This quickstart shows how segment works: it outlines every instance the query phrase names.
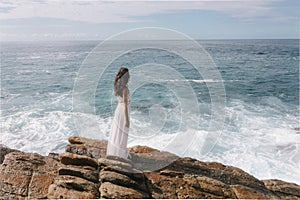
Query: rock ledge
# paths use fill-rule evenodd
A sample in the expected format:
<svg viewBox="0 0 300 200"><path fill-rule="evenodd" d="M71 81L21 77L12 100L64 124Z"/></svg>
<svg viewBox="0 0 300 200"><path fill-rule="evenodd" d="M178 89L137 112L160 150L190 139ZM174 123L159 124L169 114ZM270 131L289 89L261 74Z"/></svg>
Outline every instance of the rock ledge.
<svg viewBox="0 0 300 200"><path fill-rule="evenodd" d="M120 198L196 198L201 199L214 198L271 199L300 199L300 186L295 184L274 179L270 180L260 180L238 168L214 162L203 162L187 157L181 158L169 152L164 152L145 146L137 146L128 148L131 155L130 160L114 156L105 156L107 141L102 141L73 136L69 138L69 143L66 147L66 152L59 154L51 153L47 156L43 156L33 153L26 153L0 146L0 199L11 199L45 198L54 199L58 198L77 199Z"/></svg>

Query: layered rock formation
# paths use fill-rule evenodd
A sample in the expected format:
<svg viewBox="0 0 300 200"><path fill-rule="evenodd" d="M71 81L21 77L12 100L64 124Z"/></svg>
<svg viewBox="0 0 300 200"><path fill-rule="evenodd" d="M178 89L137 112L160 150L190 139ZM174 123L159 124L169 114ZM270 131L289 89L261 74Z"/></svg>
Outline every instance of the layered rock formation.
<svg viewBox="0 0 300 200"><path fill-rule="evenodd" d="M260 180L238 168L213 162L202 162L192 158L181 158L168 152L163 152L144 146L137 146L129 148L131 159L105 155L107 142L78 137L70 137L65 153L59 154L50 153L47 157L32 153L28 153L6 149L1 155L6 156L0 167L0 198L5 199L16 198L20 199L31 198L66 198L79 199L116 198L198 198L202 199L211 198L229 198L300 199L300 186L278 180Z"/></svg>

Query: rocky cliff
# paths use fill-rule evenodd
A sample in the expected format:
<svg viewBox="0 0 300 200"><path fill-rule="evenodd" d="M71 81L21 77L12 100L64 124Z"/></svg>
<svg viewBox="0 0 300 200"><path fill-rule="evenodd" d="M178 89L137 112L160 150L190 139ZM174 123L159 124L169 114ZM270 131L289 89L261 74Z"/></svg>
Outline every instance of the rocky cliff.
<svg viewBox="0 0 300 200"><path fill-rule="evenodd" d="M198 198L202 199L211 198L229 198L300 199L300 186L278 180L260 180L238 168L214 162L202 162L192 158L181 158L168 152L163 152L144 146L136 146L128 149L131 153L131 159L126 159L105 155L107 142L78 137L70 137L65 153L59 154L51 153L47 156L42 156L38 154L21 152L0 146L0 189L0 199L51 198L93 199L100 198Z"/></svg>

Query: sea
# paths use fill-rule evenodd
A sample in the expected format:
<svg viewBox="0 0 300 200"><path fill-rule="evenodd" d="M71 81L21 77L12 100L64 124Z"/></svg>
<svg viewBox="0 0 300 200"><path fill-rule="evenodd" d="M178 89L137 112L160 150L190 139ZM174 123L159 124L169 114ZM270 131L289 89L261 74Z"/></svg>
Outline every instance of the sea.
<svg viewBox="0 0 300 200"><path fill-rule="evenodd" d="M117 57L106 66L101 66L107 58L100 55L112 55L109 49L102 49L102 54L98 48L102 41L61 41L1 42L1 131L0 144L19 150L46 155L51 152L64 152L69 136L79 136L98 139L108 139L117 102L113 94L113 79L119 68L123 66L129 67L130 77L128 85L130 92L130 128L127 146L144 145L164 151L169 151L180 156L191 157L203 161L218 162L240 168L260 179L279 179L300 184L300 164L299 83L299 39L251 39L237 40L200 40L196 41L200 46L213 66L198 68L179 54L162 49L144 48L128 51ZM99 64L89 65L93 56L99 58ZM187 49L187 55L197 54L196 49ZM180 43L172 42L180 48ZM217 76L210 76L213 72Z"/></svg>

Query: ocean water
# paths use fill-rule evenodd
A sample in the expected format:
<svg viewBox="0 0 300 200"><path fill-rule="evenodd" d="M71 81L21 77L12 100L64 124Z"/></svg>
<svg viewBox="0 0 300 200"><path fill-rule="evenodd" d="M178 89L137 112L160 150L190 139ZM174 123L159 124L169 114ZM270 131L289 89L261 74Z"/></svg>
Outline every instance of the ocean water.
<svg viewBox="0 0 300 200"><path fill-rule="evenodd" d="M276 178L300 184L300 133L294 129L299 127L299 40L204 40L199 42L212 58L222 79L207 79L196 71L191 64L176 54L156 49L141 49L128 52L114 60L99 77L93 96L93 105L82 105L82 111L74 109L74 89L80 77L80 69L90 66L83 64L100 41L24 42L1 42L1 132L0 143L12 148L46 155L50 152L63 152L69 135L76 135L101 139L107 139L109 132L116 101L112 94L113 77L121 65L128 66L132 75L129 84L131 92L131 126L128 146L144 145L199 159L203 161L215 161L238 167L261 179ZM222 126L217 135L210 125L213 107L221 106L222 110L216 112L222 119ZM213 87L222 84L226 93L221 95L220 105L212 100L212 95L218 96ZM216 136L216 142L206 154L202 151L210 134ZM97 121L97 129L90 128L88 121ZM192 99L179 97L181 93L191 94ZM85 112L89 107L93 108L93 112ZM136 88L132 88L135 83L141 84ZM80 119L88 119L83 121L76 121L76 117ZM89 81L85 86L89 89Z"/></svg>

